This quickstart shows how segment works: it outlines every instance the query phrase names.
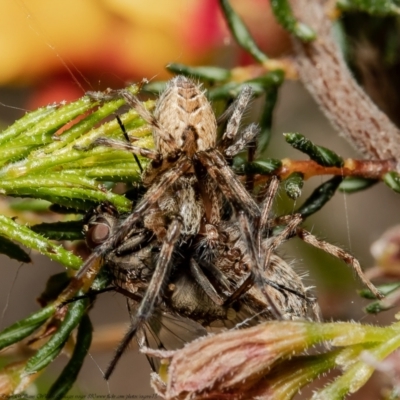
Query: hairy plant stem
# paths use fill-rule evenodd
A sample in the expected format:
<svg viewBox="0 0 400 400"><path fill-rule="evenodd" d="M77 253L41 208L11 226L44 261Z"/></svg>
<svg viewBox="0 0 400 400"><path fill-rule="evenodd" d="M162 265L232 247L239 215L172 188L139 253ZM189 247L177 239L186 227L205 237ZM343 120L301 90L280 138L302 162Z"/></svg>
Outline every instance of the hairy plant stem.
<svg viewBox="0 0 400 400"><path fill-rule="evenodd" d="M300 21L310 26L317 34L317 39L311 42L305 43L294 37L293 41L300 78L328 118L341 134L358 150L366 157L379 159L400 158L400 131L389 119L370 99L355 81L347 67L340 51L331 34L332 22L328 16L326 6L329 2L322 0L309 1L305 0L290 0L291 6L296 17Z"/></svg>

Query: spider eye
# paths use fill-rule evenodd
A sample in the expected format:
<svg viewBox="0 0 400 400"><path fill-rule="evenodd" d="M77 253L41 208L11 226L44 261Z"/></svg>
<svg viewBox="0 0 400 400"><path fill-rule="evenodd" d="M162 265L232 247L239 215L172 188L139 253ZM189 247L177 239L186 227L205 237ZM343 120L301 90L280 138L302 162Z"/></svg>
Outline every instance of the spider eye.
<svg viewBox="0 0 400 400"><path fill-rule="evenodd" d="M232 261L236 261L240 259L241 257L241 252L238 248L234 247L234 248L228 250L227 254L227 258Z"/></svg>
<svg viewBox="0 0 400 400"><path fill-rule="evenodd" d="M110 228L107 224L103 223L99 223L101 224L92 225L88 230L86 236L86 241L87 245L91 248L94 248L100 245L106 241L110 235Z"/></svg>
<svg viewBox="0 0 400 400"><path fill-rule="evenodd" d="M241 265L241 270L244 272L250 272L250 266L248 264L244 263L242 264Z"/></svg>

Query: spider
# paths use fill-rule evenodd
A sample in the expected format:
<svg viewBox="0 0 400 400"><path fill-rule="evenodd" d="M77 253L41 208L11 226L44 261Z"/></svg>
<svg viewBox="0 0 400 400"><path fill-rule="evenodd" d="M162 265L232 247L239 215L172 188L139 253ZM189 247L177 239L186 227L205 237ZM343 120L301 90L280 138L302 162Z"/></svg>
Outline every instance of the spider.
<svg viewBox="0 0 400 400"><path fill-rule="evenodd" d="M243 263L244 272L242 281L238 283L237 276L233 277L236 289L227 296L219 294L203 271L208 267L199 265L195 258L190 259L189 265L192 276L214 303L220 305L233 302L254 287L261 294L263 305L267 304L273 318L283 318L282 312L266 288L264 274L273 264L273 251L281 242L295 233L310 243L342 258L353 266L361 278L375 294L380 295L372 284L363 277L361 269L352 257L333 246L326 246L298 226L302 220L300 215L290 216L274 223L286 224L283 232L269 241L269 247L265 248L264 234L271 229L270 210L279 182L273 180L269 189L269 194L261 206L257 204L230 167L228 161L254 140L259 131L254 123L241 131L239 127L242 116L251 97L251 87L245 86L237 99L220 119L227 119L226 130L217 144L217 121L210 104L200 86L184 76L177 76L171 80L157 102L154 115L150 114L134 95L123 90L103 95L123 97L153 129L155 150L141 148L131 144L106 138L99 138L87 148L106 146L130 151L134 154L149 158L151 162L143 174L143 183L147 190L143 197L129 215L118 224L118 228L99 245L88 258L69 286L58 299L60 303L74 296L80 288L89 286L110 252L126 244L126 239L140 227L153 234L160 246L156 262L136 312L131 319L131 326L118 348L115 356L105 375L108 378L126 347L140 328L151 316L161 294L173 271L174 255L186 246L196 245L203 249L203 254L216 254L210 260L224 259L216 248L224 241L221 237L227 229L222 222L222 210L228 205L232 211L231 227L238 237L242 253L247 256L247 263ZM209 275L218 274L218 268L209 263ZM221 275L218 284L223 285ZM275 285L272 280L267 285Z"/></svg>
<svg viewBox="0 0 400 400"><path fill-rule="evenodd" d="M133 145L104 138L97 139L89 148L100 145L121 148L152 159L143 176L143 185L149 188L145 195L129 216L121 223L116 233L110 237L91 254L60 299L62 301L72 295L96 274L105 256L114 249L119 247L137 223L143 221L144 227L152 232L162 244L157 264L132 326L125 339L117 351L117 359L136 332L138 328L151 314L160 291L170 273L173 250L198 235L208 236L209 227L218 225L224 197L241 215L240 219L246 228L260 217L260 211L256 203L227 164L224 157L232 157L245 147L259 133L256 125L252 124L239 134L239 124L243 113L251 96L250 87L245 88L227 114L231 116L227 124L227 128L217 150L217 122L210 104L198 85L183 76L178 76L170 81L165 91L158 100L154 116L149 113L137 99L127 91L118 92L130 106L135 108L139 115L152 126L156 150L139 148ZM263 287L259 268L254 266L233 297L237 297L240 293L253 284L257 284L268 298L267 293ZM268 299L274 310L276 316L280 315L278 308ZM209 237L210 247L214 239ZM253 252L255 246L250 246Z"/></svg>

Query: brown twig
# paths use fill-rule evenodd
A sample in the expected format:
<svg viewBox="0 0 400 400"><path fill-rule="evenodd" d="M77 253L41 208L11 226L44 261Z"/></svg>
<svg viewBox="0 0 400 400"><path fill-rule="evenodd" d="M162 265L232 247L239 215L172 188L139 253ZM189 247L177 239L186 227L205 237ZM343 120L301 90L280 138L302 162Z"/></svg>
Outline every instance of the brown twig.
<svg viewBox="0 0 400 400"><path fill-rule="evenodd" d="M285 179L294 172L299 172L304 175L304 179L308 179L315 176L324 175L331 175L346 176L361 177L371 179L381 179L385 173L397 170L398 166L397 162L393 160L367 160L345 159L343 167L325 167L320 165L314 161L310 160L299 160L283 159L281 168L276 173L281 179Z"/></svg>

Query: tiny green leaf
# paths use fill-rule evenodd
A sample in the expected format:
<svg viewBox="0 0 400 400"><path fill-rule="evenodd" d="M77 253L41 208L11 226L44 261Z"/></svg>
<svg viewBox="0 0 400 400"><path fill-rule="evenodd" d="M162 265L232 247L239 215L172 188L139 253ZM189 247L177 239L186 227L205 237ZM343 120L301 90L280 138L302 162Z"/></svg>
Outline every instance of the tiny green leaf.
<svg viewBox="0 0 400 400"><path fill-rule="evenodd" d="M0 237L0 253L6 255L12 259L25 263L30 263L31 259L29 255L19 246L10 240L1 236Z"/></svg>
<svg viewBox="0 0 400 400"><path fill-rule="evenodd" d="M379 301L375 302L374 302L365 307L365 312L369 314L377 314L381 312L386 311L392 308L394 306L392 305L387 305L383 302Z"/></svg>
<svg viewBox="0 0 400 400"><path fill-rule="evenodd" d="M84 315L79 325L75 347L71 358L56 381L52 385L47 394L48 399L56 400L58 399L62 400L75 382L91 344L92 336L92 325L88 316Z"/></svg>
<svg viewBox="0 0 400 400"><path fill-rule="evenodd" d="M385 296L393 292L399 288L400 288L400 282L395 282L393 283L389 283L377 286L377 289ZM368 299L376 299L376 296L368 289L362 289L358 292L361 297Z"/></svg>
<svg viewBox="0 0 400 400"><path fill-rule="evenodd" d="M287 30L301 40L307 42L314 40L316 37L315 31L308 26L302 23L297 21L293 15L293 13L287 0L271 0L271 6L276 18L281 25Z"/></svg>
<svg viewBox="0 0 400 400"><path fill-rule="evenodd" d="M28 317L15 323L7 328L0 332L0 350L27 337L32 333L39 327L55 312L55 308L52 304L32 314Z"/></svg>
<svg viewBox="0 0 400 400"><path fill-rule="evenodd" d="M383 176L383 180L387 186L388 186L393 190L398 193L400 193L400 176L398 173L394 172L388 172Z"/></svg>
<svg viewBox="0 0 400 400"><path fill-rule="evenodd" d="M78 269L82 263L81 259L65 249L61 245L56 245L49 240L34 232L26 226L20 225L10 218L0 215L0 235L4 236L11 240L14 240L32 249L36 250L52 259L61 263L68 268Z"/></svg>
<svg viewBox="0 0 400 400"><path fill-rule="evenodd" d="M302 188L304 184L304 176L303 174L298 172L294 172L284 181L284 185L287 196L295 201L299 196L300 198Z"/></svg>
<svg viewBox="0 0 400 400"><path fill-rule="evenodd" d="M73 329L77 326L85 312L89 302L87 298L82 300L78 300L71 304L66 315L59 328L43 347L40 348L35 355L28 360L24 373L29 374L34 373L44 368L55 359L61 350Z"/></svg>
<svg viewBox="0 0 400 400"><path fill-rule="evenodd" d="M344 11L360 11L368 13L377 16L396 15L400 15L400 9L395 1L389 0L337 0L337 7Z"/></svg>
<svg viewBox="0 0 400 400"><path fill-rule="evenodd" d="M40 234L52 240L78 240L83 239L83 235L82 230L83 226L82 221L63 221L65 222L47 223L43 223L32 226L31 229L35 232Z"/></svg>
<svg viewBox="0 0 400 400"><path fill-rule="evenodd" d="M335 176L315 189L310 196L296 212L301 214L305 218L313 214L321 209L331 198L342 181L343 178L340 176Z"/></svg>
<svg viewBox="0 0 400 400"><path fill-rule="evenodd" d="M237 168L236 172L240 174L254 174L269 175L281 167L281 161L274 159L266 159L262 161L256 161L242 164Z"/></svg>
<svg viewBox="0 0 400 400"><path fill-rule="evenodd" d="M43 107L36 110L28 113L8 128L0 133L0 145L11 140L19 135L23 133L27 130L37 125L44 119L48 116L52 114L57 109L58 105L51 105L49 106Z"/></svg>
<svg viewBox="0 0 400 400"><path fill-rule="evenodd" d="M210 89L208 95L211 100L225 100L231 98L236 98L239 94L243 88L243 86L250 86L253 92L253 96L256 97L263 95L266 91L277 86L281 85L284 79L284 72L279 70L274 70L260 77L242 82L243 83L230 82L215 88Z"/></svg>
<svg viewBox="0 0 400 400"><path fill-rule="evenodd" d="M226 19L231 32L236 40L240 46L249 52L257 61L261 63L269 59L259 48L250 34L246 26L242 20L235 12L231 6L228 0L220 0L219 2L222 10Z"/></svg>
<svg viewBox="0 0 400 400"><path fill-rule="evenodd" d="M206 81L217 82L225 81L230 79L231 75L231 71L227 69L211 66L202 66L192 67L181 64L175 63L171 63L166 67L169 71L187 76L193 78L193 77L201 79Z"/></svg>
<svg viewBox="0 0 400 400"><path fill-rule="evenodd" d="M344 162L343 163L343 159L332 151L324 147L315 145L308 139L302 135L298 133L285 133L284 136L286 141L296 149L306 154L313 160L322 166L327 167L342 167Z"/></svg>
<svg viewBox="0 0 400 400"><path fill-rule="evenodd" d="M346 193L352 193L367 189L368 188L377 183L378 181L374 179L363 178L359 177L346 177L342 182L339 187L339 191Z"/></svg>

